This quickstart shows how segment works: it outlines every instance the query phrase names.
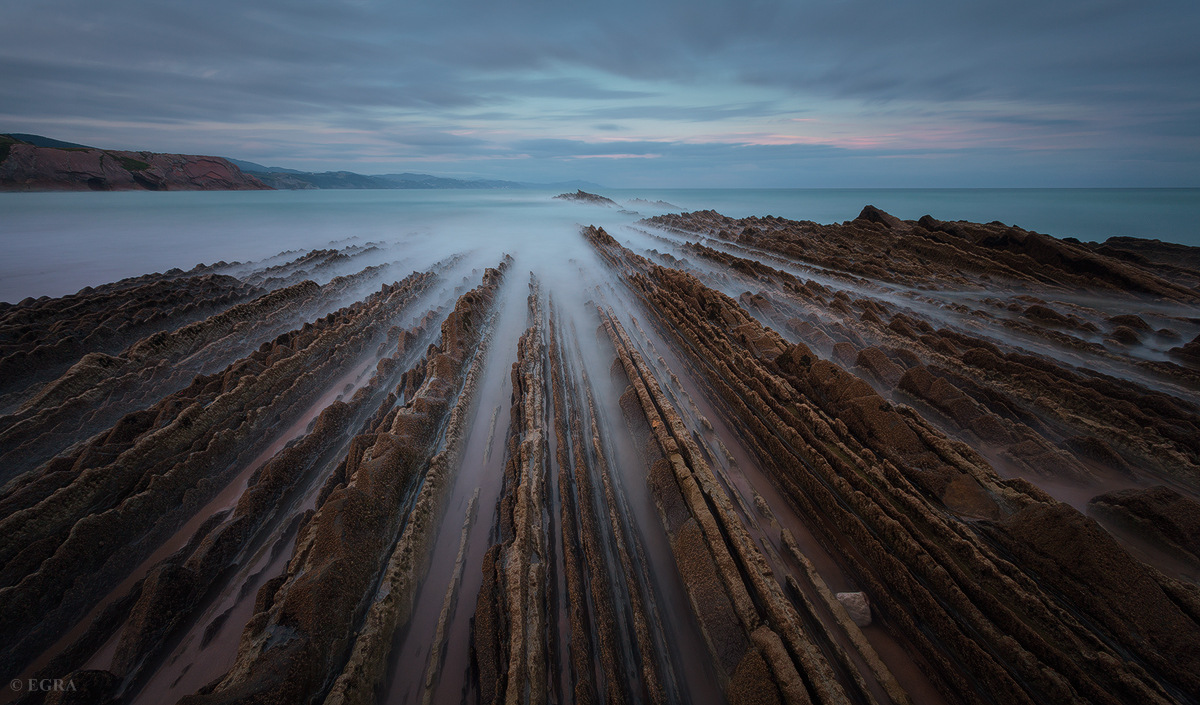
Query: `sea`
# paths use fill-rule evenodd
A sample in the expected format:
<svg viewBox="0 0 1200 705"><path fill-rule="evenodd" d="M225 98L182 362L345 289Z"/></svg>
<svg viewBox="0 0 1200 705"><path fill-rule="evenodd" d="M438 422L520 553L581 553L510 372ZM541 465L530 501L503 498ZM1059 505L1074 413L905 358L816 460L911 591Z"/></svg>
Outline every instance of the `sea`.
<svg viewBox="0 0 1200 705"><path fill-rule="evenodd" d="M417 267L428 266L451 253L469 251L492 257L504 251L527 256L568 256L579 244L578 227L594 223L612 231L635 226L639 218L660 213L711 209L733 217L774 216L825 223L852 220L868 203L907 220L928 214L941 220L997 221L1057 236L1097 242L1115 236L1136 236L1200 247L1200 189L606 189L600 192L620 204L618 209L552 199L556 191L531 190L311 190L307 191L0 193L0 301L14 303L27 297L60 296L93 286L145 273L219 262L262 260L286 251L369 242L386 243Z"/></svg>

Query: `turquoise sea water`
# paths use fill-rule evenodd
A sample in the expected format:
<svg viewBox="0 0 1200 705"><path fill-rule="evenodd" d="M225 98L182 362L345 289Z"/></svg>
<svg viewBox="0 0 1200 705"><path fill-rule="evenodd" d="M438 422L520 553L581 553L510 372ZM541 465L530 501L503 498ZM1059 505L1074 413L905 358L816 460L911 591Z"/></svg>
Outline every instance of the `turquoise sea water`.
<svg viewBox="0 0 1200 705"><path fill-rule="evenodd" d="M456 251L471 250L487 255L516 249L529 256L552 251L562 255L578 244L577 225L594 223L611 229L634 222L638 217L590 205L555 201L549 191L400 190L392 191L140 192L100 193L0 193L0 301L17 301L27 296L60 295L127 276L218 261L261 259L285 250L318 247L349 238L393 243L418 266ZM633 199L661 200L685 210L713 209L734 217L771 215L827 223L853 219L866 204L874 205L907 220L926 214L945 220L999 221L1058 236L1098 241L1123 234L1200 246L1200 189L922 189L606 190L602 193L645 216L661 212L643 205L626 205Z"/></svg>
<svg viewBox="0 0 1200 705"><path fill-rule="evenodd" d="M1200 189L776 189L768 190L709 190L613 191L610 195L616 200L631 198L661 199L689 210L710 208L734 217L773 215L822 223L838 222L855 218L864 205L871 204L908 221L928 214L941 220L999 221L1060 237L1074 237L1088 241L1101 241L1114 236L1135 236L1200 246Z"/></svg>

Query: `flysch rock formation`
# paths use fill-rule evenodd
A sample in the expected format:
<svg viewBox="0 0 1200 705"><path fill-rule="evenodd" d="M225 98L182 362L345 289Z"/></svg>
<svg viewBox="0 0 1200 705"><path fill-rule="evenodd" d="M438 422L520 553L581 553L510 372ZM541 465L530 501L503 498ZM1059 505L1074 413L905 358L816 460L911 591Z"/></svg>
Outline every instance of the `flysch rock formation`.
<svg viewBox="0 0 1200 705"><path fill-rule="evenodd" d="M366 267L353 275L336 277L321 287L309 279L269 292L204 319L142 338L114 356L98 351L88 353L56 379L45 385L13 412L0 418L0 445L12 449L0 457L6 468L0 479L9 479L54 456L75 438L104 430L126 412L141 409L164 396L166 391L181 388L197 374L210 374L253 350L256 346L331 310L350 293L381 280L387 266ZM423 294L437 279L431 273L416 273L402 284L414 297Z"/></svg>
<svg viewBox="0 0 1200 705"><path fill-rule="evenodd" d="M56 625L78 619L161 540L214 495L226 480L250 462L321 397L330 385L387 339L391 318L383 313L401 307L429 284L430 275L414 275L411 279L384 287L364 300L265 342L255 351L214 374L197 376L186 386L143 409L123 415L111 428L72 446L36 470L18 478L6 487L4 524L8 529L4 549L3 610L0 621L9 638L5 658L21 665L31 647L55 636Z"/></svg>
<svg viewBox="0 0 1200 705"><path fill-rule="evenodd" d="M952 442L911 408L899 408L872 388L899 389L928 404L950 431L968 428L989 410L971 394L1011 417L1024 410L1031 422L1039 419L1007 385L1038 387L1036 402L1051 406L1045 395L1089 395L1092 403L1075 401L1061 420L1092 431L1122 423L1122 411L1142 419L1125 433L1104 433L1120 450L1094 436L1071 435L1068 424L1036 433L1047 422L1016 428L1050 457L1030 460L1029 468L1063 479L1082 471L1121 470L1195 487L1195 395L1169 396L1087 370L1076 370L1043 357L1011 353L933 327L921 317L896 312L885 328L886 305L866 299L831 298L841 320L785 320L785 324L855 368L858 377L799 342L791 343L761 324L727 296L706 287L691 275L656 265L626 250L603 231L589 230L588 238L627 279L665 330L703 361L709 384L732 406L726 412L761 447L760 462L776 467L774 480L814 522L829 521L826 550L838 550L885 620L913 625L912 642L931 664L953 652L955 660L929 669L961 700L1040 701L1082 697L1088 701L1192 697L1198 685L1187 668L1178 668L1176 658L1190 659L1197 637L1195 587L1139 564L1090 519L1018 479L1003 480L972 448ZM751 279L771 277L780 290L772 297L743 296L750 309L777 319L793 301L797 309L829 295L828 289L746 259L689 244L682 251L728 264ZM830 260L827 230L779 221L780 243L767 234L752 238L755 246L827 269ZM655 220L677 231L717 235L712 240L745 243L752 235L730 236L729 220L706 213L692 219L668 216ZM828 228L836 235L870 240L872 231L896 228L898 222L867 210L862 222ZM1140 290L1190 303L1195 295L1142 272L1125 272L1120 282L1141 281ZM986 386L958 380L953 368L986 366L991 358L1008 373ZM1143 454L1136 470L1124 458L1160 426L1178 441ZM864 343L892 337L851 323L855 317L908 339L890 356ZM808 230L824 248L798 256L791 230ZM886 233L882 239L901 262L885 281L898 282L905 266L896 239ZM1187 370L1159 367L1188 388L1195 389ZM1112 650L1076 652L1072 643L1107 643ZM866 268L845 267L842 281L858 283ZM888 602L908 604L909 616L889 615ZM933 375L925 365L931 357L953 369ZM940 634L933 613L951 614ZM989 434L981 427L972 439L981 446ZM1021 598L1015 604L998 602L1000 594ZM1155 648L1141 636L1154 631ZM1116 397L1105 405L1099 389ZM1155 398L1167 402L1160 418ZM1090 583L1103 598L1085 594ZM1139 403L1114 404L1124 396ZM1159 651L1173 641L1169 656ZM971 634L955 648L949 643Z"/></svg>
<svg viewBox="0 0 1200 705"><path fill-rule="evenodd" d="M995 223L903 221L870 206L855 220L832 225L701 212L659 216L613 231L583 227L574 256L548 267L544 257L491 259L450 250L436 265L412 273L386 243L342 242L247 263L217 262L0 307L0 674L21 683L62 680L71 690L5 692L0 701L28 703L815 703L1188 703L1200 701L1200 374L1195 361L1200 274L1190 250L1124 239L1092 246Z"/></svg>
<svg viewBox="0 0 1200 705"><path fill-rule="evenodd" d="M592 204L607 207L616 207L618 204L613 200L603 196L596 194L585 192L580 189L573 193L566 193L560 194L554 197L555 199L569 201Z"/></svg>
<svg viewBox="0 0 1200 705"><path fill-rule="evenodd" d="M224 677L180 702L299 702L309 694L333 688L332 701L369 702L398 621L403 621L419 580L422 550L440 518L439 496L452 469L454 452L456 419L465 414L478 380L470 376L486 327L487 311L507 264L484 273L482 285L462 296L442 326L441 342L405 374L403 406L394 399L385 400L368 430L351 441L349 452L326 482L314 512L301 526L287 571L260 588L254 612L245 629L234 665ZM451 427L443 439L438 432L445 422ZM343 668L353 675L340 679Z"/></svg>

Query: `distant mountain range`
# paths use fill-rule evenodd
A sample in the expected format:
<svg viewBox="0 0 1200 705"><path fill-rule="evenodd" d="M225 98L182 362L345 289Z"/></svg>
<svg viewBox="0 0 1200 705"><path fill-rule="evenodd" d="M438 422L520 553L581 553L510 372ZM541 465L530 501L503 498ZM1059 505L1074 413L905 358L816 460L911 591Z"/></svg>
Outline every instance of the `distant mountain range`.
<svg viewBox="0 0 1200 705"><path fill-rule="evenodd" d="M0 134L0 190L206 190L264 188L288 190L313 189L603 189L598 184L579 180L551 183L535 183L480 179L466 180L415 173L365 175L347 171L311 172L269 166L232 158L107 150L32 134Z"/></svg>
<svg viewBox="0 0 1200 705"><path fill-rule="evenodd" d="M347 171L307 172L279 167L269 167L253 162L229 158L229 161L237 166L245 173L252 175L272 187L278 189L518 189L537 188L560 189L604 188L592 183L578 180L553 183L534 183L479 179L469 180L441 177L426 174L412 173L365 175Z"/></svg>

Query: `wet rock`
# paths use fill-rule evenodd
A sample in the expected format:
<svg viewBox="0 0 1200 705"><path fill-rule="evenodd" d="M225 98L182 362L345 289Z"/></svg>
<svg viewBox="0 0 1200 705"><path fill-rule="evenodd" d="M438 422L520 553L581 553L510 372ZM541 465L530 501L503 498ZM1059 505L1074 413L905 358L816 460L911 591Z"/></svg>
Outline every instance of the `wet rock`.
<svg viewBox="0 0 1200 705"><path fill-rule="evenodd" d="M836 598L842 605L853 622L860 627L866 627L871 625L872 621L869 600L864 592L840 592L836 594Z"/></svg>
<svg viewBox="0 0 1200 705"><path fill-rule="evenodd" d="M854 366L859 355L858 349L850 343L846 342L839 342L834 345L832 355L833 359L841 366L845 368Z"/></svg>
<svg viewBox="0 0 1200 705"><path fill-rule="evenodd" d="M123 675L131 673L146 654L151 643L165 635L185 612L183 608L193 597L199 582L195 573L181 566L167 563L153 570L147 575L140 598L134 607L127 621L110 667L114 673Z"/></svg>
<svg viewBox="0 0 1200 705"><path fill-rule="evenodd" d="M1140 336L1136 330L1127 326L1117 326L1110 334L1113 339L1124 345L1135 345L1141 342Z"/></svg>
<svg viewBox="0 0 1200 705"><path fill-rule="evenodd" d="M878 348L871 347L863 350L859 353L855 361L856 365L866 370L873 376L889 387L893 387L897 385L904 374L904 370L893 362Z"/></svg>
<svg viewBox="0 0 1200 705"><path fill-rule="evenodd" d="M1195 339L1182 346L1174 347L1168 350L1168 354L1188 364L1196 366L1200 366L1200 334Z"/></svg>
<svg viewBox="0 0 1200 705"><path fill-rule="evenodd" d="M1187 557L1200 565L1200 504L1165 486L1156 486L1151 488L1122 490L1106 493L1093 498L1088 504L1089 511L1123 523L1160 546Z"/></svg>
<svg viewBox="0 0 1200 705"><path fill-rule="evenodd" d="M1071 286L1146 293L1182 301L1196 301L1194 274L1180 279L1177 272L1156 268L1152 269L1072 243L998 223L946 222L927 216L918 221L901 221L869 205L856 220L831 225L755 218L733 219L711 211L657 216L648 220L654 225L679 232L702 232L735 244L745 244L837 272L926 287L934 270L940 287L951 281L989 281L996 278L1041 285L1051 281Z"/></svg>
<svg viewBox="0 0 1200 705"><path fill-rule="evenodd" d="M0 604L0 633L12 635L1 658L29 658L38 651L31 646L51 639L57 625L79 618L176 528L179 521L195 512L239 470L265 449L272 438L315 401L342 366L362 356L386 330L387 318L378 314L409 299L412 292L400 286L383 288L362 303L345 307L301 328L288 331L217 374L196 376L188 385L148 408L125 415L107 432L93 437L75 450L70 473L55 473L54 492L28 492L17 510L0 519L0 526L11 526L0 543L0 555L27 573L9 588ZM36 562L20 557L50 547L54 555Z"/></svg>
<svg viewBox="0 0 1200 705"><path fill-rule="evenodd" d="M1136 331L1147 332L1152 330L1151 326L1142 318L1135 314L1125 314L1108 318L1108 323L1115 327L1126 327Z"/></svg>
<svg viewBox="0 0 1200 705"><path fill-rule="evenodd" d="M1080 593L1063 587L1103 581L1108 601L1126 589L1124 579L1081 567L1046 582L1038 552L1019 551L1007 543L999 548L991 527L1038 526L1013 519L1043 502L1055 511L1070 510L1024 480L1002 480L973 447L946 439L916 408L892 406L859 378L796 344L769 358L749 343L755 338L736 302L711 293L688 276L664 272L597 232L584 234L662 324L659 330L689 351L725 412L736 421L749 450L819 536L871 597L872 609L936 667L927 671L950 698L972 699L982 681L999 701L1020 702L1081 698L1110 703L1133 699L1161 701L1162 679L1141 669L1139 658L1154 659L1153 647L1132 658L1125 655L1129 645L1105 646L1090 618L1074 619ZM887 332L863 328L867 336L903 336L906 348L920 350L951 369L909 364L899 385L945 410L947 422L1002 443L1005 460L1058 477L1086 478L1088 470L1056 444L1062 437L1038 416L1056 408L1055 419L1068 419L1067 408L1099 425L1130 424L1128 438L1144 438L1132 420L1192 424L1192 412L1167 397L1121 379L1069 368L1052 357L1015 352L971 334L933 326L918 316L896 313ZM971 242L995 251L986 259L1012 262L1018 280L1017 261L1055 261L1055 281L1074 281L1087 266L1085 256L1000 224L989 225L981 243L974 224L930 222L916 235L957 247ZM785 223L753 221L732 239L812 263L814 254L794 248ZM682 230L696 227L737 233L721 215L705 214L654 219ZM1144 629L1154 621L1147 613L1107 613L1105 635L1122 622ZM863 243L886 241L889 229L875 225L855 233ZM1030 334L1054 341L1059 333L1018 322ZM1069 519L1047 530L1046 538L1071 535ZM1161 591L1190 603L1179 585L1167 582ZM1164 425L1155 426L1185 448L1192 442ZM664 437L659 444L666 454L689 443ZM936 341L944 340L962 356L944 357ZM944 653L950 643L961 656L951 665ZM964 251L951 258L959 268L971 261ZM987 532L959 531L963 519ZM1162 612L1186 633L1179 613ZM845 263L829 258L821 264L846 271ZM1027 394L1036 402L1036 414L1021 399ZM1063 316L1070 325L1087 330L1085 323ZM682 515L664 525L688 526ZM651 420L656 433L672 424ZM830 227L829 240L845 235ZM798 223L795 230L823 228Z"/></svg>
<svg viewBox="0 0 1200 705"><path fill-rule="evenodd" d="M1056 325L1069 326L1071 322L1068 317L1046 306L1034 304L1024 310L1023 315L1036 321Z"/></svg>
<svg viewBox="0 0 1200 705"><path fill-rule="evenodd" d="M859 215L855 220L867 223L876 223L889 228L894 228L903 225L903 221L871 205L867 205L862 210Z"/></svg>
<svg viewBox="0 0 1200 705"><path fill-rule="evenodd" d="M785 703L778 688L773 682L771 670L760 652L755 650L747 653L734 669L727 691L727 696L731 705L772 705Z"/></svg>
<svg viewBox="0 0 1200 705"><path fill-rule="evenodd" d="M49 684L48 693L42 702L46 705L102 705L115 702L114 698L121 684L121 678L105 670L83 670L71 673L56 685L52 679Z"/></svg>
<svg viewBox="0 0 1200 705"><path fill-rule="evenodd" d="M580 202L608 207L617 207L617 203L611 199L598 195L578 190L574 193L564 193L556 196L553 198L562 200Z"/></svg>
<svg viewBox="0 0 1200 705"><path fill-rule="evenodd" d="M330 696L341 702L367 702L385 672L387 655L397 625L408 617L424 555L453 463L449 457L432 457L439 429L444 428L451 448L461 439L460 425L478 380L469 379L486 320L492 300L510 260L505 260L499 270L487 269L480 286L462 295L443 323L441 343L416 365L427 370L418 394L393 412L381 409L379 425L353 443L339 482L300 530L283 580L275 587L268 606L262 592L264 611L256 612L245 628L237 659L229 673L208 692L182 700L187 703L238 703L251 696L263 703L291 703L302 699L326 683L334 683ZM396 512L417 474L424 471L423 482L412 502L411 516ZM379 600L370 601L375 584L387 585ZM372 606L360 623L364 603ZM458 404L460 387L468 401Z"/></svg>
<svg viewBox="0 0 1200 705"><path fill-rule="evenodd" d="M714 660L729 681L725 691L729 698L742 697L746 660L761 652L772 678L758 686L759 692L768 692L773 686L793 699L802 695L799 673L807 673L822 701L837 701L846 697L830 666L799 628L800 618L768 572L765 561L735 515L731 501L716 489L717 481L682 422L618 321L606 315L605 322L612 342L637 393L642 414L665 458L652 468L652 485L671 547ZM656 271L681 287L694 287L693 281ZM726 315L714 315L712 320L735 321L740 317L731 311ZM711 298L714 306L728 305L729 299ZM759 339L743 330L739 336L746 341Z"/></svg>
<svg viewBox="0 0 1200 705"><path fill-rule="evenodd" d="M996 524L989 532L1026 565L1039 572L1042 580L1060 592L1090 619L1109 628L1108 633L1139 659L1162 674L1166 682L1181 692L1197 692L1200 684L1200 628L1188 606L1176 601L1177 587L1132 557L1093 520L1066 505L1033 504Z"/></svg>
<svg viewBox="0 0 1200 705"><path fill-rule="evenodd" d="M63 297L37 300L0 314L0 394L19 391L33 384L46 382L65 371L88 353L111 355L144 336L190 323L258 294L261 290L233 277L206 272L193 275L182 272L176 275L156 274L133 278ZM92 357L67 389L79 393L95 375L95 370L112 365L112 360L105 357ZM92 375L81 374L88 369L93 371Z"/></svg>
<svg viewBox="0 0 1200 705"><path fill-rule="evenodd" d="M1066 439L1066 446L1079 457L1094 461L1128 476L1132 476L1134 471L1121 455L1108 443L1102 439L1094 436L1074 436Z"/></svg>
<svg viewBox="0 0 1200 705"><path fill-rule="evenodd" d="M1169 702L1196 693L1199 601L1180 564L1195 563L1200 462L1200 411L1188 391L1200 383L1183 344L1166 361L1140 359L1150 324L1131 313L1130 292L1155 296L1154 319L1194 333L1195 280L1184 265L1093 248L997 223L905 221L869 207L854 221L827 226L772 217L732 219L711 211L658 217L652 222L690 244L653 233L658 250L638 254L596 227L583 236L612 276L590 291L599 340L575 341L575 327L535 285L509 380L513 394L505 456L499 461L493 526L460 545L460 559L481 554L482 584L452 619L453 587L421 585L457 468L500 270L447 285L461 295L453 311L426 314L426 331L403 308L437 279L433 272L377 288L381 270L307 282L309 274L342 267L370 246L285 253L263 265L176 271L0 308L0 353L41 375L4 399L15 412L0 420L4 461L42 456L0 496L0 665L9 670L73 627L85 634L51 658L42 673L68 673L96 659L136 690L178 637L218 659L242 630L232 668L184 702L375 703L390 672L435 684L441 654L396 670L395 635L410 632L419 588L443 600L438 633L457 623L481 701L673 702L696 673L710 674L730 702L907 703L935 692L948 702ZM1111 471L1172 486L1097 496L1090 510L1182 558L1152 570L1122 546L1130 531L1107 532L1046 493L1108 477ZM224 486L241 493L88 625L78 624L90 608ZM244 626L232 611L200 619L221 580L253 556L292 550L282 574L262 572L229 585L244 601L264 578ZM663 620L680 608L697 638L702 663L681 665ZM910 698L867 641L855 613L904 649L888 656L917 687ZM593 387L593 345L617 360ZM681 584L678 605L656 604L663 581ZM305 428L264 464L267 442ZM860 592L835 598L828 584L853 585Z"/></svg>

